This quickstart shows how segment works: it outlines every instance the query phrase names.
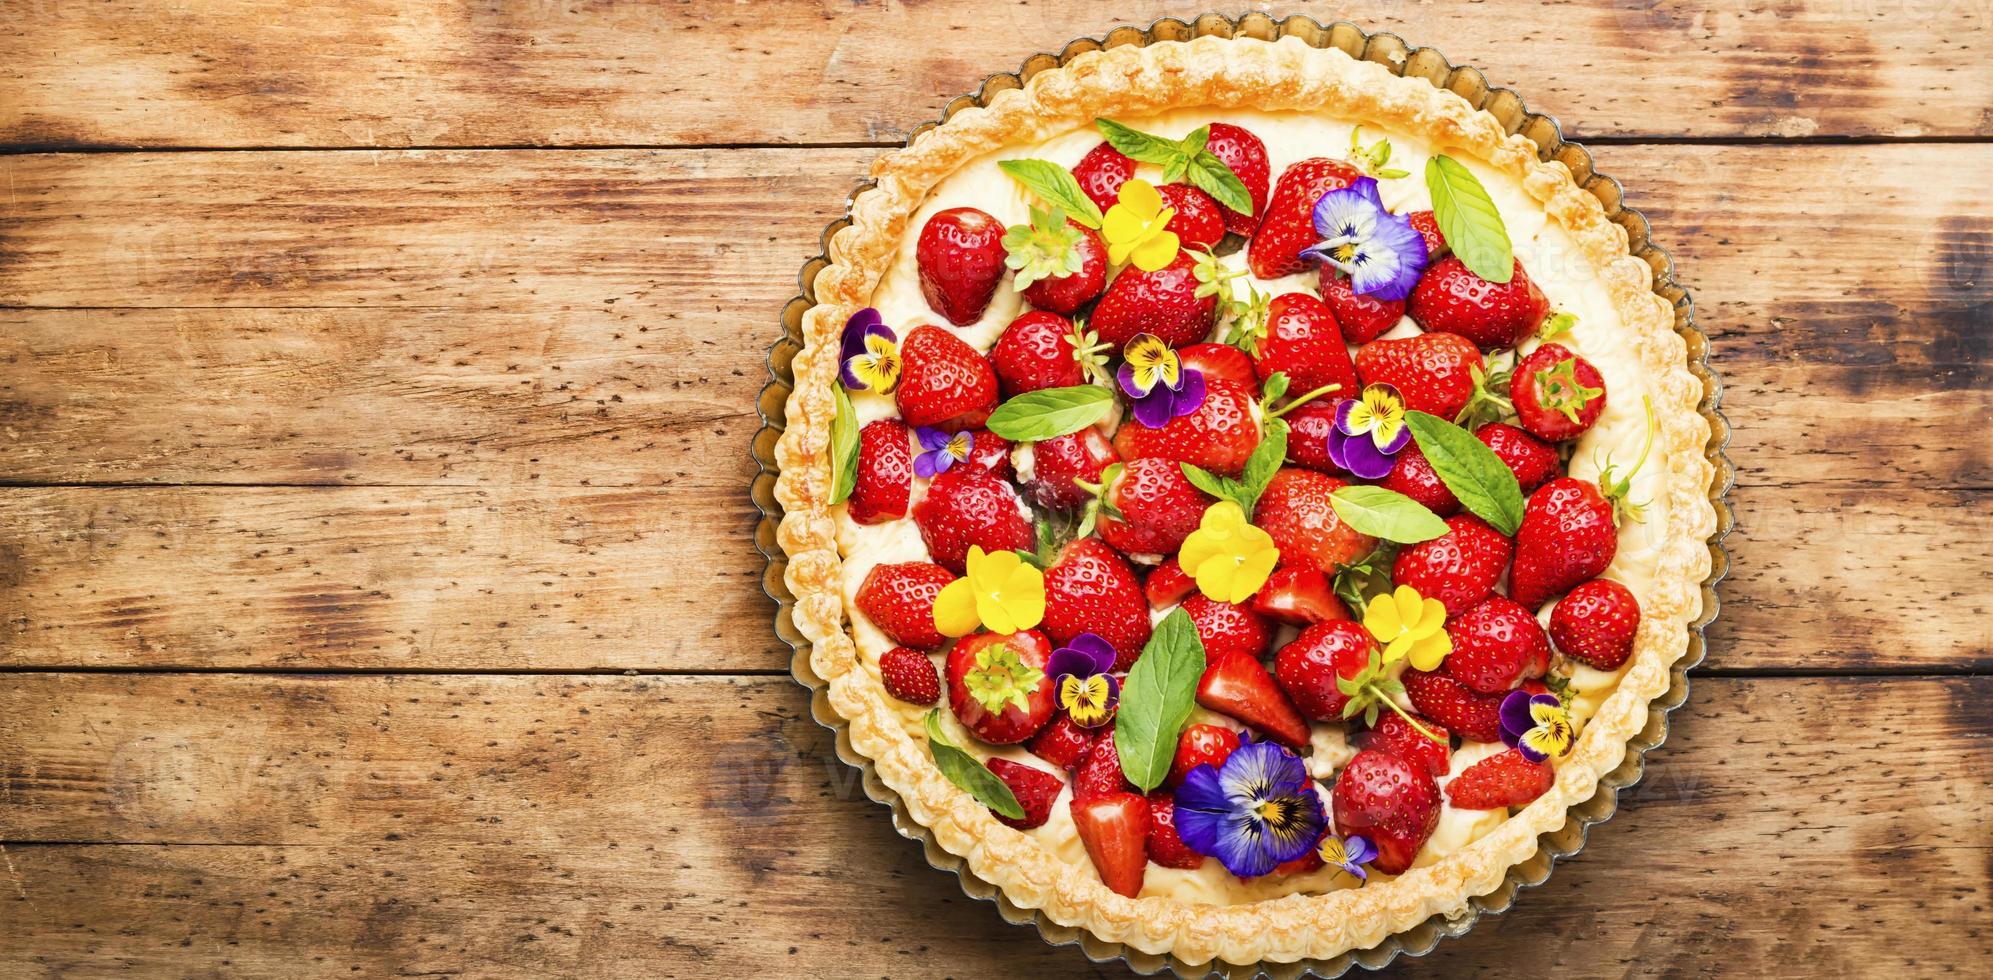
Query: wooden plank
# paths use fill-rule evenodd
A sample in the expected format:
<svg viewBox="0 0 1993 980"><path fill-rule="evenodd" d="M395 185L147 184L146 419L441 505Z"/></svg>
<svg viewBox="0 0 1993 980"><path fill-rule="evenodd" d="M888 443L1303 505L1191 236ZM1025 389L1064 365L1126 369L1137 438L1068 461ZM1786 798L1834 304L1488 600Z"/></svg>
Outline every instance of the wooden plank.
<svg viewBox="0 0 1993 980"><path fill-rule="evenodd" d="M991 73L1014 70L1026 56L1114 26L1185 14L1184 6L1152 0L1104 7L1036 0L994 8L968 0L913 4L827 6L792 0L735 8L672 4L359 0L335 18L296 18L281 0L238 0L163 11L131 0L97 4L34 3L0 40L0 141L61 146L352 146L896 141ZM1526 0L1492 0L1465 18L1444 7L1360 1L1301 10L1440 46L1458 63L1476 65L1583 134L1695 136L1987 135L1993 86L1969 67L1993 52L1986 10L1977 4L1779 3L1700 10L1675 5L1561 4L1550 18Z"/></svg>
<svg viewBox="0 0 1993 980"><path fill-rule="evenodd" d="M804 691L781 679L562 677L313 677L16 675L0 680L6 877L0 896L11 929L0 972L75 976L109 972L269 974L519 972L596 976L706 972L834 974L994 974L1023 967L1058 976L1096 975L1074 950L1050 951L929 868L830 754L830 737L807 718ZM1733 679L1700 681L1642 782L1582 854L1503 915L1407 969L1442 977L1494 962L1577 975L1667 962L1676 969L1786 976L1905 969L1914 974L1993 956L1982 922L1988 895L1988 717L1993 678Z"/></svg>

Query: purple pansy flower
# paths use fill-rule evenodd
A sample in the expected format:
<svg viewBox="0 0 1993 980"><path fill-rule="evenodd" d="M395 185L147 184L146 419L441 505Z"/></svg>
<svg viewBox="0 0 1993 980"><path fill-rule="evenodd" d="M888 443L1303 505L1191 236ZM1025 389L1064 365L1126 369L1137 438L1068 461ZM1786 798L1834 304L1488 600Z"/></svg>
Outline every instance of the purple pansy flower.
<svg viewBox="0 0 1993 980"><path fill-rule="evenodd" d="M1376 858L1378 853L1377 848L1365 837L1356 834L1343 838L1330 834L1323 837L1318 853L1326 865L1338 868L1360 880L1367 880L1367 869L1363 866Z"/></svg>
<svg viewBox="0 0 1993 980"><path fill-rule="evenodd" d="M1404 300L1411 292L1430 260L1422 237L1406 218L1389 213L1381 203L1376 179L1363 176L1345 188L1325 192L1312 211L1313 227L1322 240L1299 253L1302 257L1327 263L1350 277L1353 292L1387 301Z"/></svg>
<svg viewBox="0 0 1993 980"><path fill-rule="evenodd" d="M1574 728L1568 711L1558 697L1552 694L1531 695L1528 691L1518 690L1506 695L1499 709L1501 739L1504 744L1516 749L1530 761L1540 763L1553 756L1561 756L1569 752L1574 742Z"/></svg>
<svg viewBox="0 0 1993 980"><path fill-rule="evenodd" d="M876 309L868 307L856 312L849 318L841 336L840 353L840 377L846 388L854 390L870 390L885 394L891 393L899 379L901 364L895 333L887 327Z"/></svg>
<svg viewBox="0 0 1993 980"><path fill-rule="evenodd" d="M1143 426L1161 428L1174 418L1194 413L1206 397L1206 382L1201 372L1183 367L1177 353L1154 334L1142 333L1131 339L1124 351L1124 362L1117 372L1117 384L1131 398L1134 416Z"/></svg>
<svg viewBox="0 0 1993 980"><path fill-rule="evenodd" d="M1314 850L1326 827L1323 804L1299 756L1274 742L1253 742L1248 736L1220 768L1201 764L1188 774L1175 794L1174 824L1183 842L1193 850L1217 858L1232 873L1243 878L1264 875L1282 863L1299 858Z"/></svg>
<svg viewBox="0 0 1993 980"><path fill-rule="evenodd" d="M1403 400L1395 386L1380 383L1366 386L1359 398L1346 399L1338 403L1334 427L1329 434L1328 453L1332 462L1360 478L1377 479L1386 476L1393 468L1393 457L1409 443L1412 434L1405 422L1405 408Z"/></svg>
<svg viewBox="0 0 1993 980"><path fill-rule="evenodd" d="M916 455L914 462L915 474L924 479L930 479L971 457L974 449L974 432L966 431L950 433L931 427L920 427L915 432L916 438L923 451Z"/></svg>
<svg viewBox="0 0 1993 980"><path fill-rule="evenodd" d="M1046 673L1054 677L1057 702L1074 722L1084 727L1097 727L1112 719L1118 706L1119 682L1110 672L1117 659L1117 652L1105 639L1091 632L1076 635L1070 643L1055 650L1048 659Z"/></svg>

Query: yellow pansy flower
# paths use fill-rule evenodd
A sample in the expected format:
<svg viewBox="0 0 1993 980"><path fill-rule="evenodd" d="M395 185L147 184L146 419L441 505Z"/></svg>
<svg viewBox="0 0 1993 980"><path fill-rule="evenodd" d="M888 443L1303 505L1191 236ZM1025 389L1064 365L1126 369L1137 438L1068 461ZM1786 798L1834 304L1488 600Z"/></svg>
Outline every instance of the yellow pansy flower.
<svg viewBox="0 0 1993 980"><path fill-rule="evenodd" d="M960 637L975 632L979 625L999 634L1011 634L1036 627L1043 619L1046 599L1043 571L1023 561L1015 551L986 552L978 546L971 546L966 563L966 575L944 586L933 603L936 627L945 636Z"/></svg>
<svg viewBox="0 0 1993 980"><path fill-rule="evenodd" d="M1179 553L1179 563L1195 580L1202 594L1211 600L1237 603L1245 601L1263 586L1278 561L1279 551L1272 539L1265 531L1249 523L1240 504L1224 499L1211 505L1203 513L1199 528L1188 536Z"/></svg>
<svg viewBox="0 0 1993 980"><path fill-rule="evenodd" d="M1387 664L1409 657L1412 666L1424 672L1437 668L1453 647L1450 637L1444 630L1445 608L1437 599L1423 598L1417 590L1407 585L1399 585L1392 594L1375 596L1365 610L1363 624L1384 648L1382 660Z"/></svg>
<svg viewBox="0 0 1993 980"><path fill-rule="evenodd" d="M1165 229L1175 213L1174 209L1165 207L1161 196L1154 186L1141 179L1130 179L1123 183L1118 193L1118 202L1106 211L1101 229L1108 246L1108 256L1111 263L1118 264L1130 261L1139 269L1152 272L1162 269L1175 260L1180 244L1178 235Z"/></svg>

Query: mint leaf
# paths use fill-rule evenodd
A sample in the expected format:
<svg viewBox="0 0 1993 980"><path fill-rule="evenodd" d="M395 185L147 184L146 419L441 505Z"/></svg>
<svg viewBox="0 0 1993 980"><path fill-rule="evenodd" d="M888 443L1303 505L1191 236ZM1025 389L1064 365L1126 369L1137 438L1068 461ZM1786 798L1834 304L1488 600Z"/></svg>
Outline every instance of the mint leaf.
<svg viewBox="0 0 1993 980"><path fill-rule="evenodd" d="M1238 500L1244 488L1239 482L1210 472L1191 463L1179 463L1180 468L1188 481L1204 492L1220 499Z"/></svg>
<svg viewBox="0 0 1993 980"><path fill-rule="evenodd" d="M1159 623L1125 680L1115 724L1116 745L1125 777L1145 793L1160 785L1170 770L1180 733L1194 705L1195 690L1207 664L1203 645L1189 615L1179 606Z"/></svg>
<svg viewBox="0 0 1993 980"><path fill-rule="evenodd" d="M1380 487L1364 485L1351 485L1334 490L1330 496L1332 508L1342 520L1360 533L1404 544L1418 543L1444 535L1449 529L1443 520L1422 505L1400 493Z"/></svg>
<svg viewBox="0 0 1993 980"><path fill-rule="evenodd" d="M1069 169L1048 161L1035 159L1001 160L998 165L1002 171L1044 201L1057 207L1075 221L1091 229L1100 229L1104 217L1097 206L1083 191Z"/></svg>
<svg viewBox="0 0 1993 980"><path fill-rule="evenodd" d="M1178 142L1138 131L1108 119L1096 119L1095 124L1107 142L1118 151L1134 160L1166 167L1183 155Z"/></svg>
<svg viewBox="0 0 1993 980"><path fill-rule="evenodd" d="M1448 246L1473 273L1493 283L1508 283L1512 277L1514 268L1512 248L1503 220L1484 187L1465 166L1448 156L1438 155L1428 160L1425 177L1432 200L1436 221Z"/></svg>
<svg viewBox="0 0 1993 980"><path fill-rule="evenodd" d="M1248 497L1240 502L1247 515L1251 516L1257 501L1284 463L1287 453L1288 427L1284 420L1272 419L1263 429L1261 441L1246 461L1241 480Z"/></svg>
<svg viewBox="0 0 1993 980"><path fill-rule="evenodd" d="M830 430L832 474L832 491L830 503L834 505L846 500L855 487L860 431L854 408L846 391L840 384L834 389L835 411Z"/></svg>
<svg viewBox="0 0 1993 980"><path fill-rule="evenodd" d="M949 781L967 792L979 802L1001 815L1014 819L1024 819L1025 813L1008 785L967 752L948 741L941 729L939 721L939 708L934 708L924 718L931 756L937 767Z"/></svg>
<svg viewBox="0 0 1993 980"><path fill-rule="evenodd" d="M1479 439L1459 426L1433 415L1418 411L1409 411L1405 417L1420 450L1437 475L1468 511L1480 517L1504 535L1514 536L1523 518L1524 500L1513 471Z"/></svg>
<svg viewBox="0 0 1993 980"><path fill-rule="evenodd" d="M1208 151L1203 151L1193 158L1184 174L1191 184L1207 192L1222 205L1244 214L1251 215L1254 209L1250 192L1236 175L1220 158Z"/></svg>
<svg viewBox="0 0 1993 980"><path fill-rule="evenodd" d="M1095 424L1106 416L1113 404L1113 395L1107 388L1096 385L1075 386L1034 391L1019 395L1003 403L990 416L986 424L987 430L1014 442L1040 441L1075 432Z"/></svg>

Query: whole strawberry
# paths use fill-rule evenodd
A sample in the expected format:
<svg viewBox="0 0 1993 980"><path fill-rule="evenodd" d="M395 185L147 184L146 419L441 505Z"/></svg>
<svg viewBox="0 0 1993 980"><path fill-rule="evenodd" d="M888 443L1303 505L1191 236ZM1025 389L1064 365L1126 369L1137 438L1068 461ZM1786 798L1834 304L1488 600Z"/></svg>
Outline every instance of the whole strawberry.
<svg viewBox="0 0 1993 980"><path fill-rule="evenodd" d="M905 518L908 509L914 474L910 432L902 422L894 419L879 419L864 426L860 432L858 461L854 485L847 502L847 514L855 524L869 525Z"/></svg>
<svg viewBox="0 0 1993 980"><path fill-rule="evenodd" d="M1199 343L1182 348L1178 352L1182 367L1187 370L1197 370L1208 380L1225 380L1248 388L1259 384L1253 361L1245 352L1230 344L1212 343Z"/></svg>
<svg viewBox="0 0 1993 980"><path fill-rule="evenodd" d="M1461 503L1433 469L1414 439L1410 442L1394 457L1392 468L1379 485L1401 493L1443 518L1460 512Z"/></svg>
<svg viewBox="0 0 1993 980"><path fill-rule="evenodd" d="M1346 481L1307 469L1283 468L1273 477L1258 502L1253 521L1274 540L1283 563L1312 567L1326 575L1334 575L1342 565L1354 562L1375 548L1377 540L1348 526L1335 511L1330 498L1334 491L1348 485Z"/></svg>
<svg viewBox="0 0 1993 980"><path fill-rule="evenodd" d="M1381 334L1395 327L1405 315L1406 305L1404 300L1382 300L1370 295L1354 293L1352 280L1334 267L1326 264L1321 269L1318 286L1322 299L1332 311L1346 342L1355 345L1367 344Z"/></svg>
<svg viewBox="0 0 1993 980"><path fill-rule="evenodd" d="M1084 753L1073 781L1073 794L1076 801L1116 793L1134 791L1133 785L1127 781L1120 763L1112 725L1098 731Z"/></svg>
<svg viewBox="0 0 1993 980"><path fill-rule="evenodd" d="M1484 369L1483 357L1470 341L1451 333L1428 333L1396 340L1376 340L1364 346L1355 357L1356 371L1363 384L1388 383L1398 388L1408 408L1429 413L1449 420L1454 419L1475 395L1477 373Z"/></svg>
<svg viewBox="0 0 1993 980"><path fill-rule="evenodd" d="M1207 658L1235 654L1247 655L1256 659L1262 656L1271 640L1271 633L1264 620L1245 606L1211 599L1198 592L1184 600L1182 606L1194 625L1204 646Z"/></svg>
<svg viewBox="0 0 1993 980"><path fill-rule="evenodd" d="M1091 380L1087 364L1080 353L1074 323L1060 314L1041 309L1024 312L1009 324L991 349L990 360L1005 398L1041 389L1078 386Z"/></svg>
<svg viewBox="0 0 1993 980"><path fill-rule="evenodd" d="M1200 765L1221 766L1241 744L1238 733L1222 726L1206 724L1193 724L1185 727L1179 736L1177 749L1173 758L1169 780L1172 785L1179 785L1190 771Z"/></svg>
<svg viewBox="0 0 1993 980"><path fill-rule="evenodd" d="M1414 587L1423 597L1440 600L1450 617L1461 615L1491 594L1513 555L1510 540L1472 514L1460 514L1447 519L1448 532L1436 538L1410 546L1400 551L1392 567L1394 583Z"/></svg>
<svg viewBox="0 0 1993 980"><path fill-rule="evenodd" d="M1081 726L1066 715L1060 713L1050 723L1031 738L1027 745L1028 751L1040 758L1070 772L1076 770L1095 739L1095 731Z"/></svg>
<svg viewBox="0 0 1993 980"><path fill-rule="evenodd" d="M1038 309L1069 315L1101 294L1105 286L1109 266L1106 245L1097 232L1068 220L1064 231L1051 235L1052 242L1042 248L1046 256L1040 263L1060 262L1061 269L1077 268L1062 274L1034 278L1019 291L1026 302ZM1019 261L1014 253L1012 262Z"/></svg>
<svg viewBox="0 0 1993 980"><path fill-rule="evenodd" d="M1166 559L1146 576L1143 588L1152 610L1161 611L1173 608L1198 589L1195 582L1182 568L1176 556L1172 555Z"/></svg>
<svg viewBox="0 0 1993 980"><path fill-rule="evenodd" d="M1549 635L1559 651L1573 659L1598 669L1610 671L1620 669L1631 655L1641 616L1638 600L1626 586L1608 579L1595 579L1574 587L1556 603L1551 615Z"/></svg>
<svg viewBox="0 0 1993 980"><path fill-rule="evenodd" d="M1249 215L1227 208L1223 208L1225 225L1228 231L1244 236L1253 235L1268 200L1271 178L1270 163L1264 143L1254 134L1242 127L1225 123L1211 123L1206 149L1221 160L1245 186L1252 200L1253 214Z"/></svg>
<svg viewBox="0 0 1993 980"><path fill-rule="evenodd" d="M1616 555L1618 534L1613 505L1593 482L1564 476L1544 484L1529 496L1516 540L1516 550L1509 591L1510 596L1528 608L1537 609L1554 596L1603 573Z"/></svg>
<svg viewBox="0 0 1993 980"><path fill-rule="evenodd" d="M1327 449L1331 431L1335 425L1338 404L1341 399L1330 397L1308 402L1288 412L1283 418L1288 424L1287 461L1295 465L1331 474L1346 473L1329 457Z"/></svg>
<svg viewBox="0 0 1993 980"><path fill-rule="evenodd" d="M913 508L913 516L925 544L936 562L959 575L964 572L970 546L981 546L987 553L1003 550L1030 550L1035 544L1035 535L1022 503L1010 483L977 466L956 466L936 476L929 484L926 494Z"/></svg>
<svg viewBox="0 0 1993 980"><path fill-rule="evenodd" d="M1362 176L1362 172L1346 161L1317 157L1295 162L1283 171L1273 189L1261 220L1248 245L1248 263L1254 276L1264 281L1308 270L1312 264L1299 254L1320 240L1313 226L1313 210L1316 203L1326 192L1346 187Z"/></svg>
<svg viewBox="0 0 1993 980"><path fill-rule="evenodd" d="M1290 383L1290 390L1300 394L1335 384L1332 394L1338 398L1354 397L1358 389L1357 375L1335 317L1327 303L1305 293L1291 292L1275 296L1270 302L1264 335L1256 343L1255 371L1262 382L1276 373L1285 373Z"/></svg>
<svg viewBox="0 0 1993 980"><path fill-rule="evenodd" d="M1456 255L1433 262L1421 278L1408 301L1408 313L1425 331L1460 335L1485 350L1511 348L1535 331L1549 313L1549 302L1516 259L1511 280L1503 285L1491 282L1473 273Z"/></svg>
<svg viewBox="0 0 1993 980"><path fill-rule="evenodd" d="M1521 429L1507 424L1490 422L1475 429L1475 435L1499 457L1515 475L1523 493L1529 493L1556 474L1559 466L1559 459L1556 450Z"/></svg>
<svg viewBox="0 0 1993 980"><path fill-rule="evenodd" d="M1607 400L1603 377L1591 363L1559 344L1548 343L1540 346L1521 361L1513 373L1510 388L1510 396L1521 426L1534 436L1552 442L1574 439L1591 428L1605 409Z"/></svg>
<svg viewBox="0 0 1993 980"><path fill-rule="evenodd" d="M1148 559L1151 563L1179 549L1186 538L1199 527L1204 510L1214 499L1191 484L1175 461L1156 457L1129 460L1113 483L1105 489L1103 514L1098 518L1099 536L1128 556L1155 556Z"/></svg>
<svg viewBox="0 0 1993 980"><path fill-rule="evenodd" d="M1094 496L1083 484L1099 484L1106 470L1119 459L1109 439L1096 428L1090 427L1076 432L1029 444L1028 451L1029 467L1024 469L1025 450L1014 452L1025 495L1040 507L1063 510L1081 506Z"/></svg>
<svg viewBox="0 0 1993 980"><path fill-rule="evenodd" d="M1437 827L1440 813L1439 787L1425 767L1376 750L1359 751L1338 777L1331 793L1335 827L1344 834L1365 836L1379 851L1371 866L1386 874L1400 874L1409 869L1423 845Z"/></svg>
<svg viewBox="0 0 1993 980"><path fill-rule="evenodd" d="M1225 222L1221 207L1209 194L1198 188L1184 184L1164 184L1156 188L1166 207L1174 209L1175 213L1167 224L1167 230L1178 235L1182 246L1190 250L1207 251L1224 236Z"/></svg>
<svg viewBox="0 0 1993 980"><path fill-rule="evenodd" d="M1062 646L1083 633L1092 633L1107 641L1116 651L1115 671L1125 671L1135 662L1152 632L1149 606L1134 572L1118 552L1100 539L1089 537L1070 542L1045 572L1045 613L1041 628Z"/></svg>
<svg viewBox="0 0 1993 980"><path fill-rule="evenodd" d="M937 704L940 697L940 682L938 672L927 654L904 646L894 646L881 655L879 665L882 683L888 694L901 701L911 704L929 706Z"/></svg>
<svg viewBox="0 0 1993 980"><path fill-rule="evenodd" d="M1001 436L984 429L976 429L971 434L973 441L969 462L1004 480L1010 480L1013 475L1011 460L1013 445Z"/></svg>
<svg viewBox="0 0 1993 980"><path fill-rule="evenodd" d="M1031 630L1009 635L980 633L959 640L947 656L947 690L950 707L959 722L975 737L990 744L1003 745L1023 742L1049 723L1055 709L1054 679L1044 673L1053 646L1041 632Z"/></svg>
<svg viewBox="0 0 1993 980"><path fill-rule="evenodd" d="M1447 674L1478 694L1506 694L1527 678L1542 676L1547 669L1550 652L1549 639L1531 611L1504 596L1492 595L1445 625L1454 646L1442 665Z"/></svg>
<svg viewBox="0 0 1993 980"><path fill-rule="evenodd" d="M1332 620L1308 627L1294 640L1281 648L1275 659L1274 672L1283 690L1304 715L1315 721L1341 722L1343 711L1350 698L1339 689L1338 679L1354 679L1366 669L1378 645L1366 627L1349 620Z"/></svg>
<svg viewBox="0 0 1993 980"><path fill-rule="evenodd" d="M901 346L902 366L901 380L895 392L896 404L905 423L912 427L933 427L951 432L983 426L998 403L999 385L993 368L973 347L940 327L920 326L911 331Z"/></svg>
<svg viewBox="0 0 1993 980"><path fill-rule="evenodd" d="M1535 762L1522 755L1519 749L1512 748L1469 765L1445 787L1447 798L1455 808L1466 810L1495 809L1523 806L1535 800L1554 785L1555 772L1547 763Z"/></svg>
<svg viewBox="0 0 1993 980"><path fill-rule="evenodd" d="M1500 740L1500 705L1504 695L1481 695L1445 673L1420 671L1413 667L1400 675L1406 694L1420 714L1438 722L1455 734L1472 741L1495 742Z"/></svg>
<svg viewBox="0 0 1993 980"><path fill-rule="evenodd" d="M980 320L1005 272L1004 226L994 217L976 208L960 207L936 212L922 228L916 244L916 263L921 290L930 308L958 327Z"/></svg>
<svg viewBox="0 0 1993 980"><path fill-rule="evenodd" d="M945 568L929 562L907 562L876 565L865 577L854 597L857 608L896 644L922 650L934 650L947 640L936 628L933 610L934 601L941 589L957 577Z"/></svg>
<svg viewBox="0 0 1993 980"><path fill-rule="evenodd" d="M1405 217L1414 229L1420 233L1431 259L1436 262L1447 253L1448 247L1438 225L1435 212L1428 210L1412 212Z"/></svg>
<svg viewBox="0 0 1993 980"><path fill-rule="evenodd" d="M1262 435L1252 390L1226 381L1207 378L1205 398L1195 411L1175 418L1160 428L1151 428L1132 418L1123 423L1113 441L1123 460L1158 458L1187 462L1225 476L1239 476Z"/></svg>
<svg viewBox="0 0 1993 980"><path fill-rule="evenodd" d="M1217 295L1196 296L1201 283L1195 274L1196 260L1187 252L1180 252L1170 264L1153 273L1134 266L1126 267L1114 278L1095 307L1089 324L1103 341L1119 349L1141 333L1151 333L1173 348L1200 342L1211 333L1216 321Z"/></svg>
<svg viewBox="0 0 1993 980"><path fill-rule="evenodd" d="M1164 867L1186 870L1193 870L1202 866L1206 859L1204 855L1190 849L1181 839L1174 826L1174 796L1170 791L1158 789L1148 795L1151 811L1150 831L1147 843L1148 859Z"/></svg>
<svg viewBox="0 0 1993 980"><path fill-rule="evenodd" d="M1071 169L1082 190L1103 213L1117 203L1120 186L1133 176L1136 168L1135 162L1106 142L1101 142L1090 151Z"/></svg>
<svg viewBox="0 0 1993 980"><path fill-rule="evenodd" d="M1027 830L1042 826L1048 819L1053 805L1063 788L1063 781L1056 775L1034 767L1000 758L991 758L986 767L1009 788L1025 813L1024 818L1018 819L995 815L998 821L1019 830Z"/></svg>
<svg viewBox="0 0 1993 980"><path fill-rule="evenodd" d="M1353 743L1360 749L1370 749L1396 756L1423 768L1436 779L1448 774L1451 762L1451 745L1447 730L1428 718L1420 724L1440 737L1436 739L1419 732L1404 718L1394 713L1382 715L1372 729L1354 736Z"/></svg>

